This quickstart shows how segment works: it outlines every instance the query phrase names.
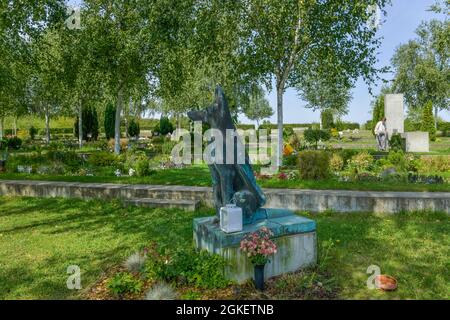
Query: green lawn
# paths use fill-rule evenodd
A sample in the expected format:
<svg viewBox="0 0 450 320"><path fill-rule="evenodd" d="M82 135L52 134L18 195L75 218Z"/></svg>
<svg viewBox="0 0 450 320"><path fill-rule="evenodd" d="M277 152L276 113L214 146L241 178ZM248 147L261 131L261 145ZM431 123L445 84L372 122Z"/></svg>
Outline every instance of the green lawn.
<svg viewBox="0 0 450 320"><path fill-rule="evenodd" d="M138 177L92 176L57 176L30 174L10 173L0 173L0 180L39 180L56 181L100 183L146 184L163 185L211 186L211 178L207 166L189 166L182 169L175 169L159 170L150 176L146 177ZM416 184L396 182L341 182L335 179L331 179L323 181L307 180L299 180L291 181L274 178L266 180L258 180L258 184L262 187L267 188L315 189L324 190L350 190L373 191L414 191L421 192L425 191L434 192L450 192L450 184ZM450 177L446 172L444 176Z"/></svg>
<svg viewBox="0 0 450 320"><path fill-rule="evenodd" d="M57 299L80 298L83 292L68 290L66 286L67 277L66 270L69 265L77 265L81 268L83 288L88 288L107 270L123 261L128 255L152 241L168 247L190 246L192 242L192 217L211 214L211 210L205 209L195 213L160 209L124 208L118 203L59 199L13 198L0 197L0 299ZM319 265L327 276L321 276L320 280L325 286L332 285L338 298L429 299L433 298L450 299L450 217L444 214L414 214L382 217L365 214L327 214L314 216L318 223ZM385 293L366 289L367 267L371 265L378 265L382 272L396 277L400 283L397 292ZM301 289L302 277L291 277L289 291ZM283 279L276 286L284 287Z"/></svg>

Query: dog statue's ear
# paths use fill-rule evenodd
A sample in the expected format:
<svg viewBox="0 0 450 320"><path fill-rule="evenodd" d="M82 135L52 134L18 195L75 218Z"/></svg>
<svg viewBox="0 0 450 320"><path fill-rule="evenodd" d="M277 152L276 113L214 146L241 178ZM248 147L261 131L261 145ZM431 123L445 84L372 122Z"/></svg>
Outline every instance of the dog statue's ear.
<svg viewBox="0 0 450 320"><path fill-rule="evenodd" d="M219 84L218 86L217 84L215 91L215 97L216 103L220 112L222 113L226 112L225 110L227 107L226 103L226 99L223 91Z"/></svg>

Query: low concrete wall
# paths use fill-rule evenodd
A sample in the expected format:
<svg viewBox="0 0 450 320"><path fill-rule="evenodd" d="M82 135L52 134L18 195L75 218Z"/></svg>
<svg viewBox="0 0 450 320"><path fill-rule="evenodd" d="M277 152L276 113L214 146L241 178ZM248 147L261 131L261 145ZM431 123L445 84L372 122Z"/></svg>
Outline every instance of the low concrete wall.
<svg viewBox="0 0 450 320"><path fill-rule="evenodd" d="M297 211L306 211L319 212L330 210L337 212L360 212L393 213L404 211L438 211L450 213L450 192L385 192L363 191L329 190L268 189L264 189L267 199L266 207L279 208L285 208ZM147 198L170 199L199 200L209 206L213 205L211 188L205 187L175 186L143 185L130 185L99 183L78 183L64 182L0 180L0 195L43 197L52 197L118 199Z"/></svg>

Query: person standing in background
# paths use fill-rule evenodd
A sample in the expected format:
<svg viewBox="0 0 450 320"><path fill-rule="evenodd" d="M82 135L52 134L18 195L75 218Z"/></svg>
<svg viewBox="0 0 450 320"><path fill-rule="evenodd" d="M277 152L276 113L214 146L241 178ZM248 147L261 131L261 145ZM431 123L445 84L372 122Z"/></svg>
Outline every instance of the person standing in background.
<svg viewBox="0 0 450 320"><path fill-rule="evenodd" d="M376 137L378 149L380 151L387 151L387 139L386 118L384 117L383 119L376 124L374 131Z"/></svg>

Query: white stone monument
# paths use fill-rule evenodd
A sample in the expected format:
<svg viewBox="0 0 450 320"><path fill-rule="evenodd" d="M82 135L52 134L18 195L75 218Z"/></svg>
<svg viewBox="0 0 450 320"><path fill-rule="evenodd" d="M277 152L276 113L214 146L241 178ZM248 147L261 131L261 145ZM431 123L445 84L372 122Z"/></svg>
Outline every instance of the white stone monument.
<svg viewBox="0 0 450 320"><path fill-rule="evenodd" d="M423 132L417 131L415 132L407 132L402 135L406 140L406 152L429 152L429 133L427 132Z"/></svg>
<svg viewBox="0 0 450 320"><path fill-rule="evenodd" d="M389 140L395 132L400 134L404 133L404 111L403 100L404 102L403 94L385 94L385 106L384 106L386 121L386 127L388 135ZM376 121L380 121L382 119L376 119Z"/></svg>

